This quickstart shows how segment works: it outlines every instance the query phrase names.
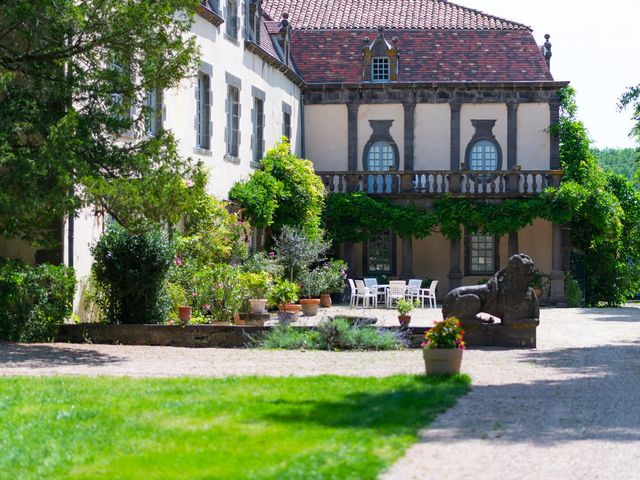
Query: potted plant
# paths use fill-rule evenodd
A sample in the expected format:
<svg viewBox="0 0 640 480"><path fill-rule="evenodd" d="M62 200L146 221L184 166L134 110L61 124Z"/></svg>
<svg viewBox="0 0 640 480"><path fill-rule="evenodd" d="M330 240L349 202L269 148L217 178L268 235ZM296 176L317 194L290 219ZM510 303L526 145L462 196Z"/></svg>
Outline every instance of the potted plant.
<svg viewBox="0 0 640 480"><path fill-rule="evenodd" d="M320 296L320 307L326 308L331 307L332 303L330 294L335 293L341 293L344 288L344 280L346 279L347 263L341 260L331 260L330 262L323 264L322 271L324 274L324 290Z"/></svg>
<svg viewBox="0 0 640 480"><path fill-rule="evenodd" d="M401 326L403 326L410 324L411 316L407 314L412 311L414 307L419 305L418 299L414 303L405 299L399 299L397 302L397 310L399 314L398 319Z"/></svg>
<svg viewBox="0 0 640 480"><path fill-rule="evenodd" d="M300 274L299 278L303 293L306 298L300 299L300 303L305 316L316 316L320 303L320 299L318 298L325 287L325 276L322 267L312 270L305 270Z"/></svg>
<svg viewBox="0 0 640 480"><path fill-rule="evenodd" d="M276 305L281 313L283 314L281 318L290 321L295 321L301 309L301 305L294 304L298 299L299 286L292 282L285 280L281 280L275 284L271 290L270 301L272 305Z"/></svg>
<svg viewBox="0 0 640 480"><path fill-rule="evenodd" d="M464 347L463 337L464 333L458 319L454 317L450 317L442 321L436 322L433 327L426 332L425 337L425 341L422 345L423 349L423 355L427 375L434 374L452 374L459 373Z"/></svg>
<svg viewBox="0 0 640 480"><path fill-rule="evenodd" d="M251 272L242 274L242 281L249 295L250 313L256 315L260 315L265 313L271 286L271 276L266 272L256 273Z"/></svg>
<svg viewBox="0 0 640 480"><path fill-rule="evenodd" d="M549 275L544 273L537 269L534 269L530 285L533 289L534 293L538 299L541 299L549 283Z"/></svg>

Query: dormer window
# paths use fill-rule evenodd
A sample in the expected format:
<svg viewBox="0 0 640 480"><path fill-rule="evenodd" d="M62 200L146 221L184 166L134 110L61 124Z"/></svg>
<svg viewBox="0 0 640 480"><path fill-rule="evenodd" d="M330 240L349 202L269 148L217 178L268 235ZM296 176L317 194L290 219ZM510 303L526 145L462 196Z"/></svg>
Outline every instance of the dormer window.
<svg viewBox="0 0 640 480"><path fill-rule="evenodd" d="M398 40L396 36L392 37L390 43L385 39L383 27L379 27L376 39L372 43L367 36L363 39L364 43L363 52L363 81L384 82L396 81L398 76L398 72L399 50L396 45Z"/></svg>
<svg viewBox="0 0 640 480"><path fill-rule="evenodd" d="M385 82L390 80L390 62L388 57L377 57L372 59L371 74L371 80L377 82Z"/></svg>

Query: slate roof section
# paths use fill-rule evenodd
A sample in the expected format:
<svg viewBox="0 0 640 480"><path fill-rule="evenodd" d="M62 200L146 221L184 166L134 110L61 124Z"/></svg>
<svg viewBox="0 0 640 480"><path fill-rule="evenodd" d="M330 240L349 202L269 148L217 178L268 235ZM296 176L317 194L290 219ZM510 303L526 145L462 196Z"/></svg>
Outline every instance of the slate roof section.
<svg viewBox="0 0 640 480"><path fill-rule="evenodd" d="M416 82L517 82L554 81L540 50L529 30L442 30L384 30L386 39L397 34L400 53L398 80L390 83ZM293 30L292 53L298 72L306 83L359 83L363 81L362 68L363 37L375 38L378 30Z"/></svg>
<svg viewBox="0 0 640 480"><path fill-rule="evenodd" d="M528 26L443 0L264 0L263 9L273 20L280 20L282 13L288 13L291 24L294 29L373 29L379 26L397 29L452 29L475 30L532 30Z"/></svg>

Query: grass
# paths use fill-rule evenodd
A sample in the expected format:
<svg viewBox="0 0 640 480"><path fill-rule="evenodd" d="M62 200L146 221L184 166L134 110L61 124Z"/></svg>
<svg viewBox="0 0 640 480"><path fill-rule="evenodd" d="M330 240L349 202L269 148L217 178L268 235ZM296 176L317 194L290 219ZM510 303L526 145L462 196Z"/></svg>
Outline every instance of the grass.
<svg viewBox="0 0 640 480"><path fill-rule="evenodd" d="M342 317L323 321L313 330L287 326L278 326L266 334L259 342L260 347L271 349L298 349L304 347L308 349L327 350L396 350L404 347L405 343L399 333L384 330L368 325L363 325L357 322L353 323Z"/></svg>
<svg viewBox="0 0 640 480"><path fill-rule="evenodd" d="M94 378L80 377L0 378L0 479L277 479L374 478L399 457L417 438L418 430L455 403L457 397L467 392L469 381L467 376L433 377L401 375L383 378L358 378L327 376L302 378L236 377L221 379L188 378L166 379Z"/></svg>

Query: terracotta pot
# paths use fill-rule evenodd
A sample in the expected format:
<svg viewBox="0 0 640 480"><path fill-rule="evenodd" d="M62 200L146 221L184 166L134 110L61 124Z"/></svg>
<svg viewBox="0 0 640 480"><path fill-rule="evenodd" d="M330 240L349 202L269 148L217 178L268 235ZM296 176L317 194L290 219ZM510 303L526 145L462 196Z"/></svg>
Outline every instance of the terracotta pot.
<svg viewBox="0 0 640 480"><path fill-rule="evenodd" d="M434 374L439 375L445 375L456 374L460 372L461 361L464 349L449 349L443 348L441 349L423 349L423 357L425 362L426 374L430 375Z"/></svg>
<svg viewBox="0 0 640 480"><path fill-rule="evenodd" d="M542 297L543 293L543 289L541 288L533 288L534 294L535 294L537 299L543 298Z"/></svg>
<svg viewBox="0 0 640 480"><path fill-rule="evenodd" d="M239 313L234 313L233 316L233 323L238 324L240 320L240 316Z"/></svg>
<svg viewBox="0 0 640 480"><path fill-rule="evenodd" d="M293 322L297 320L302 307L301 305L297 304L282 304L278 305L278 309L281 313L280 318L286 322Z"/></svg>
<svg viewBox="0 0 640 480"><path fill-rule="evenodd" d="M253 314L264 314L267 301L266 299L249 299L250 306L252 315Z"/></svg>
<svg viewBox="0 0 640 480"><path fill-rule="evenodd" d="M410 315L399 315L398 318L400 325L407 325L410 323L411 317Z"/></svg>
<svg viewBox="0 0 640 480"><path fill-rule="evenodd" d="M325 294L321 294L320 299L320 307L324 308L328 308L332 306L332 302L330 294L326 293Z"/></svg>
<svg viewBox="0 0 640 480"><path fill-rule="evenodd" d="M179 318L183 323L187 323L190 319L192 315L192 307L190 306L178 306L178 314Z"/></svg>
<svg viewBox="0 0 640 480"><path fill-rule="evenodd" d="M318 309L320 305L321 299L301 299L300 302L303 314L306 316L313 316L317 315Z"/></svg>

